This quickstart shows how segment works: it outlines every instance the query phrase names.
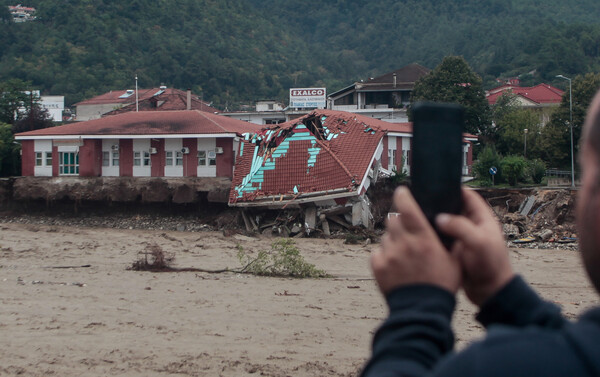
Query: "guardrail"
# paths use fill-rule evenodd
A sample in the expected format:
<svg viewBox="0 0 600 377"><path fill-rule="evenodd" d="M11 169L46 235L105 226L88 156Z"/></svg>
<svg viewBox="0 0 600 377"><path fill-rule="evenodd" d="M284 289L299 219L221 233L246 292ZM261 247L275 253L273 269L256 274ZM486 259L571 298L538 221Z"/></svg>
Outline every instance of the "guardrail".
<svg viewBox="0 0 600 377"><path fill-rule="evenodd" d="M571 171L569 170L548 169L547 169L546 172L546 176L550 177L567 178L571 179Z"/></svg>

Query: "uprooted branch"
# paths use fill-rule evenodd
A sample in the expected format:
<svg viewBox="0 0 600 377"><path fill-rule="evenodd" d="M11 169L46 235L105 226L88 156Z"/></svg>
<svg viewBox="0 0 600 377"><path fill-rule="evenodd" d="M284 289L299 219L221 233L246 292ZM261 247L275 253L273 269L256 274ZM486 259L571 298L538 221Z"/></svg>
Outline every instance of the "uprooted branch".
<svg viewBox="0 0 600 377"><path fill-rule="evenodd" d="M305 261L292 240L284 239L273 242L271 246L271 251L259 251L257 256L253 257L244 251L239 244L237 257L243 267L236 269L228 268L213 270L198 268L178 268L170 266L175 256L171 253L165 253L158 244L149 244L145 251L139 252L140 256L127 270L159 272L183 272L188 271L210 273L227 273L227 272L265 276L291 277L302 278L312 278L329 277L326 272Z"/></svg>

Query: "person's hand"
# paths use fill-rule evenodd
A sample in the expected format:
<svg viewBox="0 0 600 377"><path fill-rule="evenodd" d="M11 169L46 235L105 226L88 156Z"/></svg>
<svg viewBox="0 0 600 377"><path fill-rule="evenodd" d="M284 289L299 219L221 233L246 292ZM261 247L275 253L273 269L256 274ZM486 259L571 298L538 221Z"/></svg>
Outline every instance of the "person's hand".
<svg viewBox="0 0 600 377"><path fill-rule="evenodd" d="M437 216L436 224L441 231L456 239L451 252L456 254L463 270L463 287L469 299L475 304L479 306L486 300L496 293L513 278L514 274L510 262L503 234L499 224L496 220L488 204L474 191L463 189L463 215L456 215L442 214Z"/></svg>
<svg viewBox="0 0 600 377"><path fill-rule="evenodd" d="M394 204L400 215L392 217L387 221L387 230L383 238L381 248L372 254L371 261L373 272L380 289L384 295L401 286L418 283L431 284L447 290L454 294L458 291L461 283L461 270L457 258L447 251L411 194L404 186L396 190L394 194Z"/></svg>

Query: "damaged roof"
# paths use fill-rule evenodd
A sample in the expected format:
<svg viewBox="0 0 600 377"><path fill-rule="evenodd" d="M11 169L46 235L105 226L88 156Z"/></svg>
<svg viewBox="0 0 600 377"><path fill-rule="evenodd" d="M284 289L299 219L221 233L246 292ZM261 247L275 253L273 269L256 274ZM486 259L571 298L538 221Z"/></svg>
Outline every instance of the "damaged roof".
<svg viewBox="0 0 600 377"><path fill-rule="evenodd" d="M367 173L374 160L379 146L385 134L383 121L346 112L327 110L316 110L300 118L265 129L258 133L244 135L237 158L229 202L233 206L246 202L280 201L311 197L320 197L330 194L358 195L367 177Z"/></svg>
<svg viewBox="0 0 600 377"><path fill-rule="evenodd" d="M32 138L43 136L128 135L163 135L176 134L185 135L208 134L236 134L240 135L247 132L256 132L261 126L219 115L197 110L185 110L183 111L174 111L130 112L93 120L19 133L14 136L21 139Z"/></svg>

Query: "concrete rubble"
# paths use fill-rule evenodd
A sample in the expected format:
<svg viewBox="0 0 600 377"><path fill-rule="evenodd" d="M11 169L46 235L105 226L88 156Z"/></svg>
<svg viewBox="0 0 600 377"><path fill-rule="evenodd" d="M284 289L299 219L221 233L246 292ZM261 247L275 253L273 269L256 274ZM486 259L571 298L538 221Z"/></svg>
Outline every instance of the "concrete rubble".
<svg viewBox="0 0 600 377"><path fill-rule="evenodd" d="M479 189L479 193L485 198L502 224L509 246L513 247L577 249L577 236L575 222L575 203L576 191L568 189L549 189L537 188L535 189L508 189L504 190L490 189Z"/></svg>

